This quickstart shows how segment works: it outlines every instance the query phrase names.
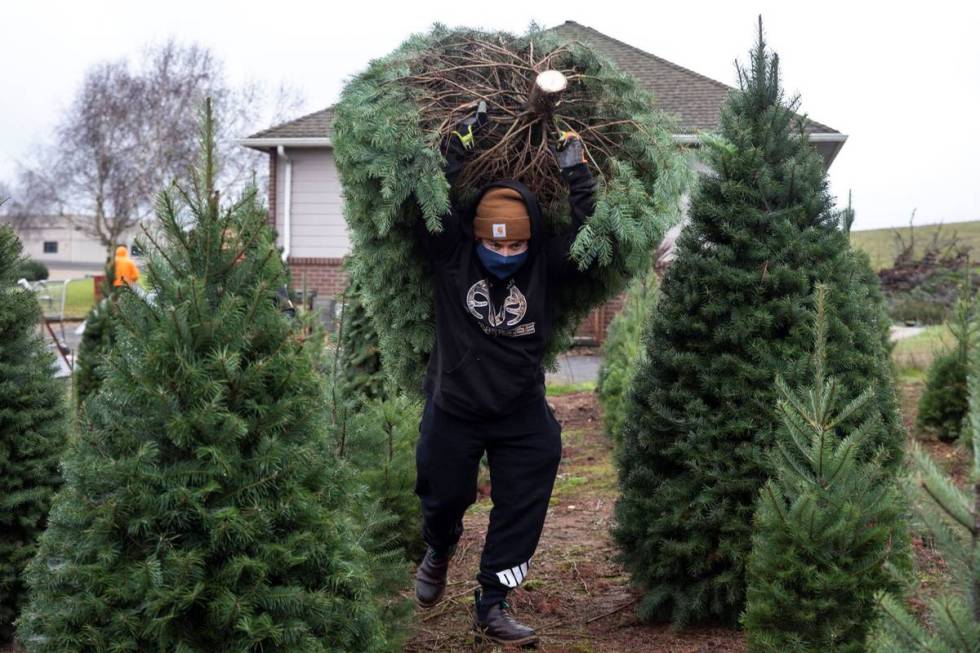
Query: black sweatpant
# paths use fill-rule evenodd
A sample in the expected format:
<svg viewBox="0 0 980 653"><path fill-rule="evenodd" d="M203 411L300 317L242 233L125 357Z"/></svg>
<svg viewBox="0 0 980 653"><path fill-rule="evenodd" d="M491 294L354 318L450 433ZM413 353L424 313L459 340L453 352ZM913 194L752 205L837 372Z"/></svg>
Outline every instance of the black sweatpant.
<svg viewBox="0 0 980 653"><path fill-rule="evenodd" d="M476 501L479 462L486 449L491 478L493 506L477 579L483 588L481 604L490 605L506 597L507 592L521 584L529 572L530 560L538 544L561 457L561 427L543 398L505 417L494 420L465 420L442 410L428 398L422 416L416 454L417 469L416 494L420 497L423 517L422 538L437 550L444 551L458 541L463 531L462 518L467 508Z"/></svg>

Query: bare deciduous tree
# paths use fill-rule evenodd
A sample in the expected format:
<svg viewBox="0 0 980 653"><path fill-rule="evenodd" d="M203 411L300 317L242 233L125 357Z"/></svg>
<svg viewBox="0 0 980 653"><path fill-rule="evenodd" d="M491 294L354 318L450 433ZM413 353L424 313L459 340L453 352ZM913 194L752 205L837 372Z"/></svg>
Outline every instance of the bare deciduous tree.
<svg viewBox="0 0 980 653"><path fill-rule="evenodd" d="M68 213L90 217L82 227L111 250L126 232L151 215L156 193L191 164L198 150L199 112L206 96L211 96L217 121L218 154L221 165L220 184L229 193L255 176L260 181L267 175L264 155L234 144L233 140L296 113L303 103L298 90L282 85L272 90L254 80L233 86L227 81L222 62L207 48L196 44L183 45L172 38L144 49L140 63L134 71L127 60L100 63L89 69L74 99L55 129L50 144L37 147L30 163L19 165L16 199L8 213L14 220L47 214Z"/></svg>

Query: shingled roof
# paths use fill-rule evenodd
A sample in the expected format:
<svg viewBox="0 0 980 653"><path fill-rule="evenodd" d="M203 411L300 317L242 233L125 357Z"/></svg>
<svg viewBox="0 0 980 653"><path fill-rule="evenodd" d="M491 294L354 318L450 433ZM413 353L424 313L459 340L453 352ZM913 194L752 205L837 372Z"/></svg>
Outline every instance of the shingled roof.
<svg viewBox="0 0 980 653"><path fill-rule="evenodd" d="M331 106L272 127L249 136L248 139L304 138L331 138L333 131L332 125L334 116L333 106Z"/></svg>
<svg viewBox="0 0 980 653"><path fill-rule="evenodd" d="M579 40L587 43L614 61L620 68L634 76L640 85L653 93L658 107L677 120L677 136L692 135L701 130L712 130L718 127L720 109L732 87L608 36L592 28L570 20L544 31L553 31L570 40ZM239 142L244 145L262 150L278 143L329 146L334 112L332 106L258 132ZM835 141L824 155L830 163L846 137L835 129L810 119L806 127L807 133Z"/></svg>
<svg viewBox="0 0 980 653"><path fill-rule="evenodd" d="M642 87L653 93L658 107L678 120L679 133L693 134L700 130L713 130L719 126L720 109L732 87L606 35L590 27L571 21L545 30L557 33L565 39L586 42L598 51L611 59L624 71L632 75ZM808 120L806 133L840 134L837 130L815 121Z"/></svg>

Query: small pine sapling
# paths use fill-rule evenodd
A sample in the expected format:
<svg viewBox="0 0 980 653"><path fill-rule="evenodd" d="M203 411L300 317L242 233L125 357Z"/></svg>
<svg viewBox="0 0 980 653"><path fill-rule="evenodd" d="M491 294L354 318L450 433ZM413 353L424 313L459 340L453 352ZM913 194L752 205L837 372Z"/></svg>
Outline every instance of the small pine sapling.
<svg viewBox="0 0 980 653"><path fill-rule="evenodd" d="M838 380L826 372L825 288L818 285L812 384L796 392L790 389L780 374L774 380L779 393L778 412L781 423L770 456L775 474L761 490L754 523L753 544L747 567L747 606L741 620L747 634L748 649L755 653L858 653L865 650L865 639L875 617L875 592L897 588L888 563L898 529L904 528L899 488L879 461L885 450L869 451L875 431L883 427L873 408L873 386L848 401ZM843 428L852 416L859 420L856 427Z"/></svg>
<svg viewBox="0 0 980 653"><path fill-rule="evenodd" d="M920 430L936 434L941 441L956 441L962 433L967 434L961 441L968 447L972 446L972 439L968 433L968 426L965 422L968 406L967 371L971 350L976 346L978 327L974 320L975 296L969 281L969 266L967 266L967 279L961 287L960 295L954 305L953 316L948 325L955 341L954 349L937 356L929 369L926 387L918 404L917 425Z"/></svg>

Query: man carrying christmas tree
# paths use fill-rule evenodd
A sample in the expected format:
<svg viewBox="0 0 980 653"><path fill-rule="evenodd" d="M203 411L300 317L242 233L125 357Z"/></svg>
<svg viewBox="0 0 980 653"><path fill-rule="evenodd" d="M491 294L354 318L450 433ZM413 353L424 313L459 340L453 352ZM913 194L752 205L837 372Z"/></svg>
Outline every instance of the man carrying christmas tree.
<svg viewBox="0 0 980 653"><path fill-rule="evenodd" d="M546 401L542 358L552 332L555 289L563 284L574 283L580 273L568 253L581 224L594 210L595 183L585 158L584 147L577 134L564 132L558 148L551 146L569 190L571 223L562 234L547 235L535 193L516 180L497 180L482 188L471 205L463 210L455 206L443 220L443 231L430 234L420 219L415 229L431 264L436 326L436 347L431 354L423 386L427 398L420 426L416 491L422 502L423 536L429 547L416 575L416 597L422 607L433 607L444 595L449 561L463 531L463 512L475 501L479 462L486 449L491 474L493 507L477 580L473 629L479 639L518 644L537 642L534 630L514 620L505 596L528 576L530 560L538 544L561 456L561 428ZM445 175L452 186L461 170L481 127L488 121L482 101L476 115L463 121L448 139Z"/></svg>

